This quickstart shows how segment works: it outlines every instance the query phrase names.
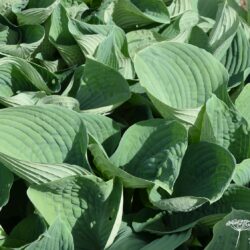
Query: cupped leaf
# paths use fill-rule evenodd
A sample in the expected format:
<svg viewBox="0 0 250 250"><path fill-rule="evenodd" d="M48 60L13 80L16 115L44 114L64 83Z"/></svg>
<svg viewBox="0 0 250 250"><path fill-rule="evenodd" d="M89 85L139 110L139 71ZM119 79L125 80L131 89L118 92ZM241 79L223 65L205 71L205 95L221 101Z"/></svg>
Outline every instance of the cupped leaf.
<svg viewBox="0 0 250 250"><path fill-rule="evenodd" d="M131 60L128 55L126 37L124 31L115 26L114 27L114 28L109 34L105 40L100 43L94 55L97 61L98 61L118 71L127 79L133 79L134 77L134 71L133 69Z"/></svg>
<svg viewBox="0 0 250 250"><path fill-rule="evenodd" d="M19 25L30 25L41 24L45 22L46 20L51 14L60 1L58 0L42 0L44 1L29 0L24 9L22 5L17 4L13 5L12 10L15 14L16 14Z"/></svg>
<svg viewBox="0 0 250 250"><path fill-rule="evenodd" d="M188 44L182 44L174 42L162 42L151 46L139 52L135 57L135 68L142 86L146 89L149 96L156 107L163 117L174 117L185 121L192 124L195 122L200 108L210 96L214 93L221 98L228 100L228 96L226 92L226 87L228 79L228 74L226 70L220 62L216 60L213 56L204 50Z"/></svg>
<svg viewBox="0 0 250 250"><path fill-rule="evenodd" d="M227 69L230 75L229 86L232 87L239 84L243 81L245 81L244 76L245 78L244 73L246 69L250 67L250 44L247 38L247 36L243 28L242 24L240 24L230 46L225 55L221 60Z"/></svg>
<svg viewBox="0 0 250 250"><path fill-rule="evenodd" d="M215 143L222 146L232 152L238 162L239 162L248 157L250 152L250 139L247 122L245 120L234 108L230 108L223 102L214 96L212 96L207 102L201 129L201 133L200 140Z"/></svg>
<svg viewBox="0 0 250 250"><path fill-rule="evenodd" d="M73 234L75 250L104 249L110 246L118 233L121 222L123 201L122 186L120 182L116 180L107 182L105 182L98 178L93 176L87 176L85 177L70 177L46 184L33 186L28 191L28 195L31 200L37 209L43 216L51 226L58 215Z"/></svg>
<svg viewBox="0 0 250 250"><path fill-rule="evenodd" d="M26 59L30 58L33 53L43 41L45 34L44 28L39 25L28 25L17 27L9 23L0 16L0 23L3 25L0 30L0 54L20 57Z"/></svg>
<svg viewBox="0 0 250 250"><path fill-rule="evenodd" d="M17 57L13 57L9 56L10 57L6 57L0 58L0 90L1 96L10 96L17 91L25 91L32 90L36 89L44 91L47 93L51 93L52 91L44 80L40 72L29 63L23 59ZM52 81L56 81L54 78Z"/></svg>
<svg viewBox="0 0 250 250"><path fill-rule="evenodd" d="M0 212L2 208L2 207L6 205L8 203L9 197L9 193L13 183L14 179L13 174L1 164L0 169Z"/></svg>
<svg viewBox="0 0 250 250"><path fill-rule="evenodd" d="M177 122L168 122L165 120L155 119L137 123L129 128L125 133L122 138L118 148L111 158L112 161L115 165L120 167L127 172L137 177L156 183L171 193L173 190L173 186L179 174L181 162L187 147L187 132L184 126L183 126Z"/></svg>
<svg viewBox="0 0 250 250"><path fill-rule="evenodd" d="M82 64L84 60L84 57L79 47L73 37L69 31L68 26L69 19L67 15L67 13L63 6L60 3L55 9L52 14L51 19L51 24L49 34L49 40L57 49L61 56L68 65L71 66L77 64Z"/></svg>
<svg viewBox="0 0 250 250"><path fill-rule="evenodd" d="M234 210L226 216L214 226L213 231L213 238L211 242L207 246L205 249L208 250L220 249L224 250L245 249L249 249L250 225L250 213L242 210Z"/></svg>
<svg viewBox="0 0 250 250"><path fill-rule="evenodd" d="M232 180L235 167L235 161L232 155L226 150L218 145L204 142L200 142L189 146L182 161L180 173L174 187L173 197L166 199L156 198L154 192L151 192L150 197L151 202L157 207L164 210L176 212L193 210L208 201L213 203L220 199Z"/></svg>
<svg viewBox="0 0 250 250"><path fill-rule="evenodd" d="M24 249L29 250L50 249L57 250L75 250L74 245L73 238L69 230L65 224L64 222L57 218L53 224L49 227L48 231L43 234L40 239L37 240L32 243L26 248Z"/></svg>
<svg viewBox="0 0 250 250"><path fill-rule="evenodd" d="M69 19L68 27L70 32L78 44L82 52L85 56L92 56L101 42L105 40L109 33L114 27L113 25L96 25L83 22L76 20L71 19L70 21Z"/></svg>
<svg viewBox="0 0 250 250"><path fill-rule="evenodd" d="M158 0L153 2L150 0L118 0L115 4L113 14L113 21L119 26L125 29L143 26L154 23L154 22L168 24L170 20L168 9L162 0Z"/></svg>
<svg viewBox="0 0 250 250"><path fill-rule="evenodd" d="M64 163L74 164L82 166L84 165L87 145L87 136L86 129L77 113L67 109L51 105L47 105L46 107L36 106L25 106L0 110L0 152L20 160L41 163L59 164Z"/></svg>
<svg viewBox="0 0 250 250"><path fill-rule="evenodd" d="M130 98L130 93L128 84L124 78L118 72L111 68L88 57L86 61L85 67L79 67L77 74L80 76L75 80L81 85L77 93L76 98L80 104L80 108L86 111L97 110L98 112L98 108L101 112L106 112L111 110L120 105L126 101Z"/></svg>
<svg viewBox="0 0 250 250"><path fill-rule="evenodd" d="M214 55L219 60L221 60L230 46L236 33L239 26L239 19L236 11L227 4L227 0L226 2L220 4L219 7L216 18L216 23L211 32L209 38L209 44Z"/></svg>

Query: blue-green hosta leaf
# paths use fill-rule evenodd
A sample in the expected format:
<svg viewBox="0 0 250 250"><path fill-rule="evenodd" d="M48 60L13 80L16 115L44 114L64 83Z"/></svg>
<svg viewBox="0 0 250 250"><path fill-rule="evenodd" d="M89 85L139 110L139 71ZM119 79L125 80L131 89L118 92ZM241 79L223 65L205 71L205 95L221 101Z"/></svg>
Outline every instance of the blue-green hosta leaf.
<svg viewBox="0 0 250 250"><path fill-rule="evenodd" d="M249 104L250 92L250 86L248 83L244 88L240 94L237 98L235 102L236 107L237 109L246 120L247 120L248 124L250 124L250 114L249 110L250 106Z"/></svg>
<svg viewBox="0 0 250 250"><path fill-rule="evenodd" d="M215 25L211 31L209 38L209 44L212 52L215 57L219 60L223 58L231 44L233 40L239 26L239 19L236 11L228 5L226 1L224 3L220 3L218 13L217 11L216 21Z"/></svg>
<svg viewBox="0 0 250 250"><path fill-rule="evenodd" d="M129 188L146 188L151 187L153 186L153 182L144 179L139 177L137 177L129 173L115 165L114 165L106 154L101 145L99 145L97 143L89 145L89 149L94 159L93 160L95 166L102 176L107 179L111 179L115 177L119 178L122 182L124 187Z"/></svg>
<svg viewBox="0 0 250 250"><path fill-rule="evenodd" d="M10 57L6 57L0 58L0 96L12 96L14 92L21 91L27 91L36 89L44 91L47 93L51 93L52 91L44 80L42 76L42 72L38 72L36 68L23 59L17 57L13 57L9 56Z"/></svg>
<svg viewBox="0 0 250 250"><path fill-rule="evenodd" d="M51 226L58 215L73 234L75 250L104 249L110 246L118 233L122 218L123 196L121 183L117 180L105 182L94 176L87 176L83 177L70 177L46 184L33 186L28 191L29 198L48 223Z"/></svg>
<svg viewBox="0 0 250 250"><path fill-rule="evenodd" d="M49 34L49 40L57 49L61 56L69 66L70 66L83 63L84 56L82 54L80 49L75 40L71 34L68 27L69 17L68 19L67 13L64 7L60 4L55 8L55 9L52 14L51 19L51 24Z"/></svg>
<svg viewBox="0 0 250 250"><path fill-rule="evenodd" d="M213 93L223 99L228 100L228 96L226 91L226 87L228 79L228 74L224 66L209 53L204 50L188 44L182 44L174 42L162 42L151 46L139 52L135 57L135 68L142 86L146 89L149 96L153 103L164 118L173 117L177 118L192 124L194 124L201 107L211 95Z"/></svg>
<svg viewBox="0 0 250 250"><path fill-rule="evenodd" d="M74 80L80 83L80 87L75 98L79 101L81 110L89 111L90 113L92 109L95 112L107 112L115 108L120 105L126 101L130 98L130 93L128 84L121 74L115 70L91 58L87 58L86 62L85 67L79 67L78 70L79 78Z"/></svg>
<svg viewBox="0 0 250 250"><path fill-rule="evenodd" d="M90 173L85 169L76 165L65 164L61 163L61 164L38 163L21 160L14 158L0 152L0 162L7 168L12 172L26 181L31 184L38 184L47 183L51 181L59 180L59 179L70 176L81 176Z"/></svg>
<svg viewBox="0 0 250 250"><path fill-rule="evenodd" d="M123 136L119 145L116 151L112 156L111 159L113 163L132 175L137 177L143 179L153 182L167 190L170 194L173 190L173 186L179 174L181 162L187 147L187 131L182 125L177 122L167 122L166 120L158 119L150 120L137 123L128 129Z"/></svg>
<svg viewBox="0 0 250 250"><path fill-rule="evenodd" d="M213 237L211 242L207 245L206 250L212 250L217 249L226 250L245 249L249 249L250 226L250 213L242 210L234 210L226 216L214 226L213 231Z"/></svg>
<svg viewBox="0 0 250 250"><path fill-rule="evenodd" d="M234 86L241 83L241 82L245 80L244 77L244 73L246 69L250 67L250 44L248 40L245 32L241 24L240 24L237 30L236 34L233 39L231 45L224 56L221 61L225 66L227 68L230 75L229 87Z"/></svg>
<svg viewBox="0 0 250 250"><path fill-rule="evenodd" d="M233 181L238 185L248 185L250 182L250 159L246 159L240 163L236 165L235 174L234 172Z"/></svg>
<svg viewBox="0 0 250 250"><path fill-rule="evenodd" d="M76 20L71 19L69 22L68 27L70 32L78 44L82 52L85 56L92 56L101 42L105 40L112 29L114 29L114 25L98 25L90 24Z"/></svg>
<svg viewBox="0 0 250 250"><path fill-rule="evenodd" d="M216 18L216 14L218 10L218 2L221 0L209 0L211 1L198 0L197 3L198 13L199 11L200 16L208 17L209 18L214 19Z"/></svg>
<svg viewBox="0 0 250 250"><path fill-rule="evenodd" d="M141 248L141 250L153 250L157 249L162 250L166 248L166 245L168 250L174 250L184 243L185 242L191 237L191 230L188 230L188 231L177 234L173 234L164 236L162 238L154 240L149 244Z"/></svg>
<svg viewBox="0 0 250 250"><path fill-rule="evenodd" d="M41 43L44 38L45 33L43 27L39 25L27 25L18 27L18 28L11 24L6 21L0 16L0 23L3 25L0 29L0 54L6 55L10 55L20 57L26 59L28 59Z"/></svg>
<svg viewBox="0 0 250 250"><path fill-rule="evenodd" d="M150 196L151 202L157 207L164 210L176 212L184 211L190 211L195 209L208 201L210 204L215 202L220 199L225 191L228 187L232 179L235 168L235 161L232 155L226 150L218 145L204 142L200 142L189 146L182 161L180 173L174 187L173 197L166 199L155 196L154 190L151 191Z"/></svg>
<svg viewBox="0 0 250 250"><path fill-rule="evenodd" d="M250 212L250 205L249 201L250 189L242 186L231 185L225 192L221 199L216 202L212 204L205 204L201 207L193 211L189 212L180 212L169 214L162 213L158 215L153 219L149 220L147 223L139 221L140 222L133 221L133 227L137 232L142 231L147 231L152 233L161 234L165 234L169 233L185 231L188 229L193 227L198 224L205 225L211 227L219 220L233 209L240 209L245 211Z"/></svg>
<svg viewBox="0 0 250 250"><path fill-rule="evenodd" d="M149 0L118 0L115 4L113 14L113 21L119 26L125 29L143 26L154 23L161 23L166 24L170 23L170 19L168 10L166 6L162 0L153 1Z"/></svg>
<svg viewBox="0 0 250 250"><path fill-rule="evenodd" d="M27 5L25 9L23 9L23 7L19 5L14 5L12 8L13 12L16 14L19 25L30 25L41 24L45 22L46 20L51 14L58 4L59 4L60 0L42 0L44 1L29 0Z"/></svg>
<svg viewBox="0 0 250 250"><path fill-rule="evenodd" d="M49 227L48 231L43 234L40 238L29 245L25 250L38 250L42 249L65 250L75 250L74 245L73 238L69 230L66 225L61 219L57 218L53 224Z"/></svg>
<svg viewBox="0 0 250 250"><path fill-rule="evenodd" d="M126 38L124 31L117 27L114 27L114 28L109 34L105 40L100 43L94 55L97 61L98 61L104 64L113 68L119 72L127 79L133 79L134 77L134 72L131 60L128 55L127 49Z"/></svg>
<svg viewBox="0 0 250 250"><path fill-rule="evenodd" d="M48 105L44 107L40 106L25 106L3 109L0 112L0 152L20 160L41 163L59 164L64 163L75 164L81 166L84 164L87 145L87 134L86 129L77 113L71 110L52 105Z"/></svg>
<svg viewBox="0 0 250 250"><path fill-rule="evenodd" d="M206 141L220 145L225 148L229 150L235 156L237 163L250 156L250 135L249 135L247 122L245 120L234 108L230 108L223 102L214 96L212 96L207 102L201 129L201 134L200 138L202 141Z"/></svg>
<svg viewBox="0 0 250 250"><path fill-rule="evenodd" d="M103 115L98 114L80 113L80 116L87 129L87 133L103 146L106 152L110 155L114 152L118 145L121 137L121 124L117 123L113 120L110 118Z"/></svg>
<svg viewBox="0 0 250 250"><path fill-rule="evenodd" d="M6 205L8 203L9 197L9 193L13 183L14 178L12 173L1 164L0 167L0 212L2 208L2 207Z"/></svg>
<svg viewBox="0 0 250 250"><path fill-rule="evenodd" d="M161 32L161 34L166 40L176 42L184 43L188 42L188 40L191 34L192 28L199 24L199 16L197 12L190 10L186 11L177 17L166 29Z"/></svg>

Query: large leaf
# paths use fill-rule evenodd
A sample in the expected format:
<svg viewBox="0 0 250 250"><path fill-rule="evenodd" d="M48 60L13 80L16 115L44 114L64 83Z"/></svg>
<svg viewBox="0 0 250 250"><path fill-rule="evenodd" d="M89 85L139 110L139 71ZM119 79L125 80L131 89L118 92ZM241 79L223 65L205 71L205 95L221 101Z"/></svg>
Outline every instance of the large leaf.
<svg viewBox="0 0 250 250"><path fill-rule="evenodd" d="M47 232L45 232L43 236L39 239L31 244L25 249L27 250L36 250L43 249L64 250L75 250L74 245L73 238L69 230L65 224L60 219L56 219L55 221L50 227Z"/></svg>
<svg viewBox="0 0 250 250"><path fill-rule="evenodd" d="M59 4L55 9L51 17L51 24L49 34L49 39L52 44L56 47L61 56L69 66L70 66L83 63L83 59L84 59L83 55L81 51L73 37L69 31L68 27L69 17L68 19L67 13L63 6Z"/></svg>
<svg viewBox="0 0 250 250"><path fill-rule="evenodd" d="M96 25L90 24L76 20L69 20L68 26L70 33L71 33L78 44L80 48L84 55L88 56L92 56L101 42L105 40L109 33L114 27L113 25Z"/></svg>
<svg viewBox="0 0 250 250"><path fill-rule="evenodd" d="M222 59L222 62L228 70L230 77L229 86L234 86L242 82L243 81L245 81L245 77L244 73L246 69L250 67L250 45L245 32L243 28L242 24L240 24L230 46L225 55Z"/></svg>
<svg viewBox="0 0 250 250"><path fill-rule="evenodd" d="M127 49L126 38L125 33L120 29L116 27L114 27L114 28L109 34L105 40L100 43L94 55L97 60L98 61L104 63L104 64L113 68L120 72L124 77L128 79L132 79L134 78L134 74L131 61L128 55Z"/></svg>
<svg viewBox="0 0 250 250"><path fill-rule="evenodd" d="M17 91L33 90L36 89L45 91L47 93L51 93L52 91L48 85L47 85L42 76L32 65L23 59L16 57L10 57L6 57L0 58L0 96L10 96Z"/></svg>
<svg viewBox="0 0 250 250"><path fill-rule="evenodd" d="M163 42L151 46L139 52L135 57L135 68L143 87L145 87L152 101L163 117L175 117L189 123L193 124L197 117L200 108L210 96L213 92L220 97L227 100L226 86L228 79L228 74L223 65L218 62L212 55L205 51L191 45L171 42Z"/></svg>
<svg viewBox="0 0 250 250"><path fill-rule="evenodd" d="M14 5L12 8L13 12L17 15L18 23L21 25L32 24L32 25L36 24L40 24L46 21L46 20L51 14L60 1L58 0L47 0L39 1L39 2L35 0L29 0L27 5L26 5L24 9L19 7L21 6L19 5Z"/></svg>
<svg viewBox="0 0 250 250"><path fill-rule="evenodd" d="M86 61L85 67L78 68L78 76L75 80L80 86L76 97L80 104L80 108L86 111L90 111L94 109L101 112L106 112L111 110L120 105L126 101L130 98L130 93L128 84L124 78L118 72L111 68L88 57Z"/></svg>
<svg viewBox="0 0 250 250"><path fill-rule="evenodd" d="M200 139L203 141L206 141L218 144L230 150L234 155L238 162L239 162L248 157L250 152L250 138L249 133L247 127L247 122L241 116L234 108L230 108L223 102L214 96L207 101L201 131L201 135Z"/></svg>
<svg viewBox="0 0 250 250"><path fill-rule="evenodd" d="M213 238L212 240L205 249L208 250L220 249L223 250L245 249L249 249L250 225L250 213L242 210L234 210L226 216L214 226L213 233Z"/></svg>
<svg viewBox="0 0 250 250"><path fill-rule="evenodd" d="M182 125L177 122L169 122L160 119L156 119L137 123L129 128L125 133L122 138L118 148L111 159L115 165L120 167L127 172L137 177L154 182L161 186L169 192L173 192L173 186L179 174L181 162L187 147L187 131Z"/></svg>
<svg viewBox="0 0 250 250"><path fill-rule="evenodd" d="M41 43L44 38L45 33L43 27L39 25L29 25L21 26L18 28L13 25L9 23L0 16L0 23L3 25L0 30L0 53L6 55L10 55L28 59Z"/></svg>
<svg viewBox="0 0 250 250"><path fill-rule="evenodd" d="M169 13L167 8L162 0L153 1L149 0L118 0L115 4L114 8L113 17L114 22L119 26L126 29L133 27L138 27L147 25L155 22L160 23L168 24L170 21Z"/></svg>
<svg viewBox="0 0 250 250"><path fill-rule="evenodd" d="M200 206L207 201L213 203L220 199L225 191L228 187L232 179L235 168L235 161L232 155L226 150L218 145L204 142L200 142L200 143L192 145L188 148L182 162L180 173L174 187L173 197L166 199L155 196L155 189L150 194L150 199L155 206L161 209L175 212L192 210Z"/></svg>
<svg viewBox="0 0 250 250"><path fill-rule="evenodd" d="M47 105L46 107L36 106L25 106L0 110L0 152L17 159L27 161L39 163L48 163L52 164L67 163L74 164L82 166L84 164L87 145L87 133L82 121L76 112L63 108L51 105L52 106Z"/></svg>
<svg viewBox="0 0 250 250"><path fill-rule="evenodd" d="M227 0L226 2L220 4L218 12L217 11L216 23L210 34L209 39L209 44L213 53L220 61L230 46L239 26L239 20L236 11L227 4Z"/></svg>
<svg viewBox="0 0 250 250"><path fill-rule="evenodd" d="M73 234L75 250L103 249L109 247L112 243L118 232L121 223L123 200L121 183L117 181L113 181L105 182L98 178L93 176L88 176L84 177L70 177L46 184L31 187L28 191L28 196L34 204L37 209L51 226L58 215Z"/></svg>

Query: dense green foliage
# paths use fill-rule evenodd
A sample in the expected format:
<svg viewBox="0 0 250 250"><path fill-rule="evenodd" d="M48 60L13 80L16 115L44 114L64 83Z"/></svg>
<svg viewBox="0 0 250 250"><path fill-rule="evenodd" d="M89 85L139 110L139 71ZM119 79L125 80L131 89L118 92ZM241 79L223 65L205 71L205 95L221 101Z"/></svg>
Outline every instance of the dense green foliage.
<svg viewBox="0 0 250 250"><path fill-rule="evenodd" d="M16 0L0 0L0 249L53 250L197 250L201 249L216 250L250 249L250 90L249 86L250 62L250 1L229 0Z"/></svg>

